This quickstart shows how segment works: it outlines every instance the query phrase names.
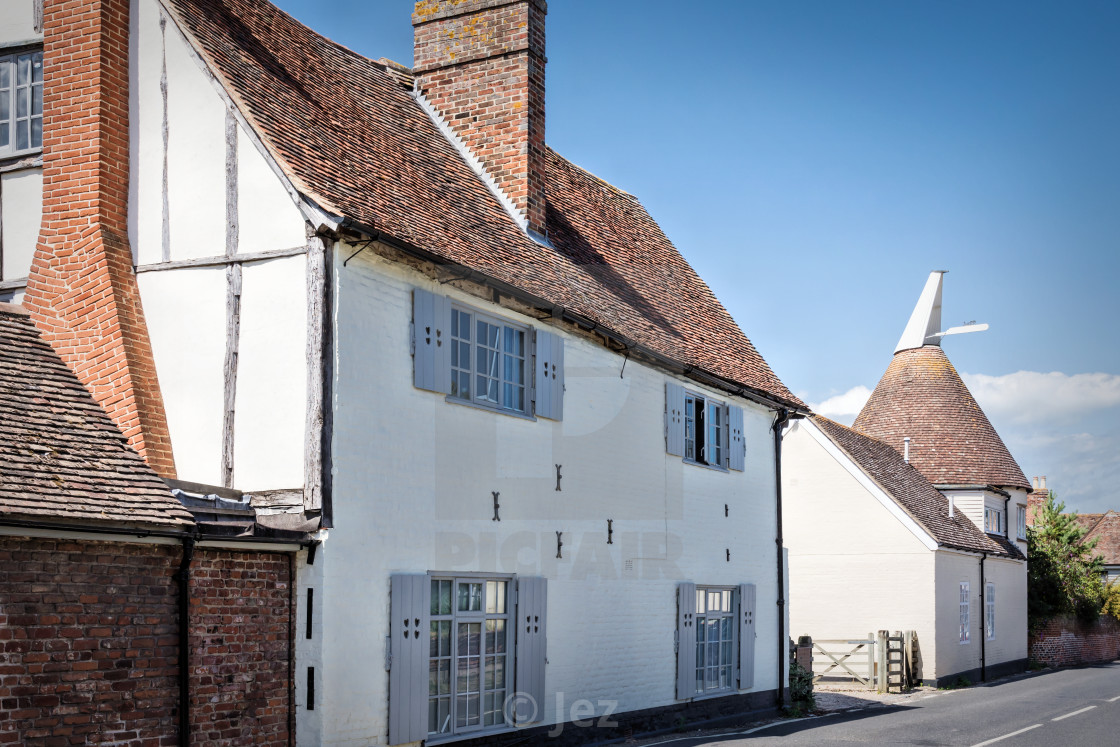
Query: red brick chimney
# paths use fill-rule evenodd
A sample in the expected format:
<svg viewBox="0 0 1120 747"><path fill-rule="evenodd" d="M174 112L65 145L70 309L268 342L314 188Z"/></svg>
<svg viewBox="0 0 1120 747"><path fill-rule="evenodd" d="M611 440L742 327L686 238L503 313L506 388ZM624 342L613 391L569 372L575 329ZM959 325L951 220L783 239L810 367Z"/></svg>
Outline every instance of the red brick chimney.
<svg viewBox="0 0 1120 747"><path fill-rule="evenodd" d="M531 231L545 234L545 17L548 9L545 0L417 0L413 16L414 36L414 71L418 87L432 107L463 142L518 211L523 214Z"/></svg>
<svg viewBox="0 0 1120 747"><path fill-rule="evenodd" d="M44 11L43 220L23 303L44 335L126 435L130 443L160 475L174 478L175 470L167 424L133 266L127 231L129 160L129 0L47 0Z"/></svg>

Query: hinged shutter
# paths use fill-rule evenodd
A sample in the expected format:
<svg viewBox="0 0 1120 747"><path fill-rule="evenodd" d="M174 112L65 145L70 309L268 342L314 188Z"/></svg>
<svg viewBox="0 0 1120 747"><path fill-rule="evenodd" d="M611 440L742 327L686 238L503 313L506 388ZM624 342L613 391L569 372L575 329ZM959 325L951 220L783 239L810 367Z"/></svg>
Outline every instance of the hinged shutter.
<svg viewBox="0 0 1120 747"><path fill-rule="evenodd" d="M536 330L536 350L534 382L536 403L535 414L541 417L562 421L563 411L564 379L564 350L563 339L560 335L542 330Z"/></svg>
<svg viewBox="0 0 1120 747"><path fill-rule="evenodd" d="M665 386L666 397L665 412L666 442L666 452L672 455L684 456L684 420L685 392L682 386L668 381Z"/></svg>
<svg viewBox="0 0 1120 747"><path fill-rule="evenodd" d="M676 698L682 700L696 696L696 636L695 621L696 599L696 585L691 582L681 582L678 586L678 619L676 639L677 651L677 675Z"/></svg>
<svg viewBox="0 0 1120 747"><path fill-rule="evenodd" d="M756 588L754 584L741 584L739 592L739 612L740 616L739 635L739 689L744 690L752 689L754 685L754 672L756 629Z"/></svg>
<svg viewBox="0 0 1120 747"><path fill-rule="evenodd" d="M515 712L510 715L518 726L539 721L544 718L545 690L546 641L547 579L539 577L520 577L517 582L515 665L517 697L513 700Z"/></svg>
<svg viewBox="0 0 1120 747"><path fill-rule="evenodd" d="M427 723L430 587L428 575L393 574L391 578L390 665L389 700L389 744L394 745L417 741L427 738Z"/></svg>
<svg viewBox="0 0 1120 747"><path fill-rule="evenodd" d="M413 290L413 325L414 387L446 394L450 392L450 338L451 306L449 298L418 288Z"/></svg>
<svg viewBox="0 0 1120 747"><path fill-rule="evenodd" d="M745 439L743 431L744 423L743 411L740 406L728 405L728 420L730 429L729 450L729 468L733 470L745 471Z"/></svg>

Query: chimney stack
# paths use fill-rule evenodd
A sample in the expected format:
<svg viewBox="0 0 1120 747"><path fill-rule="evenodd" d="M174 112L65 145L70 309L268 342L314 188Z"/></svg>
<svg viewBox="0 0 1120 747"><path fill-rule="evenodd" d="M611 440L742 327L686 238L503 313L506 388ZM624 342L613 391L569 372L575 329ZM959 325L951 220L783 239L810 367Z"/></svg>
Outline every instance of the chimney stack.
<svg viewBox="0 0 1120 747"><path fill-rule="evenodd" d="M414 71L417 89L466 147L523 218L529 231L545 236L545 194L546 168L545 141L545 0L417 0L413 16L414 36Z"/></svg>
<svg viewBox="0 0 1120 747"><path fill-rule="evenodd" d="M1043 491L1047 491L1047 476L1043 475L1039 477L1039 489Z"/></svg>
<svg viewBox="0 0 1120 747"><path fill-rule="evenodd" d="M1039 480L1038 476L1034 476L1032 479L1032 489L1034 490L1038 490L1039 488Z"/></svg>
<svg viewBox="0 0 1120 747"><path fill-rule="evenodd" d="M129 0L87 0L81 3L47 2L44 9L43 219L23 303L47 340L118 425L131 444L161 476L174 477L175 471L168 429L134 271L127 230L129 168Z"/></svg>

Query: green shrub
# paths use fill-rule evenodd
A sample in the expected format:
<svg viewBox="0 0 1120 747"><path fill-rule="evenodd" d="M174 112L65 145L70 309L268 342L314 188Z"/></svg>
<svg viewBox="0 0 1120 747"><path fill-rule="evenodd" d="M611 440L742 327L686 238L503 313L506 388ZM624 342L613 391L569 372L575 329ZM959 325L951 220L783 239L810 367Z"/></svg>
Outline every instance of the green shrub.
<svg viewBox="0 0 1120 747"><path fill-rule="evenodd" d="M794 708L799 711L803 708L808 712L815 708L815 696L813 690L813 676L812 672L802 667L796 659L791 659L790 663L789 680L790 698Z"/></svg>
<svg viewBox="0 0 1120 747"><path fill-rule="evenodd" d="M1094 622L1106 604L1106 593L1102 579L1103 567L1101 559L1094 551L1096 541L1084 541L1085 530L1076 522L1076 514L1064 514L1065 505L1057 500L1051 491L1046 503L1042 506L1033 526L1028 528L1028 614L1032 630L1050 617L1065 614L1075 614L1084 622Z"/></svg>

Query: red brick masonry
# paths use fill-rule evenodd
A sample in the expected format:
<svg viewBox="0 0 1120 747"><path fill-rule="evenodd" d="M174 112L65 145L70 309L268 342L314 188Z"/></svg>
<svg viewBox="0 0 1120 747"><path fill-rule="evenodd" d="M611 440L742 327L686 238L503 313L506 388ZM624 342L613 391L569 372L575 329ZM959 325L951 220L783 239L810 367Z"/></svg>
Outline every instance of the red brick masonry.
<svg viewBox="0 0 1120 747"><path fill-rule="evenodd" d="M1120 657L1120 622L1108 615L1099 618L1097 622L1087 625L1072 617L1059 617L1050 620L1038 631L1031 635L1029 641L1029 655L1032 660L1051 666L1066 666L1116 660Z"/></svg>
<svg viewBox="0 0 1120 747"><path fill-rule="evenodd" d="M0 745L71 745L75 744L178 745L178 593L174 578L183 550L177 545L131 544L0 537ZM197 549L192 567L191 642L192 746L289 745L291 605L289 559L285 555Z"/></svg>

